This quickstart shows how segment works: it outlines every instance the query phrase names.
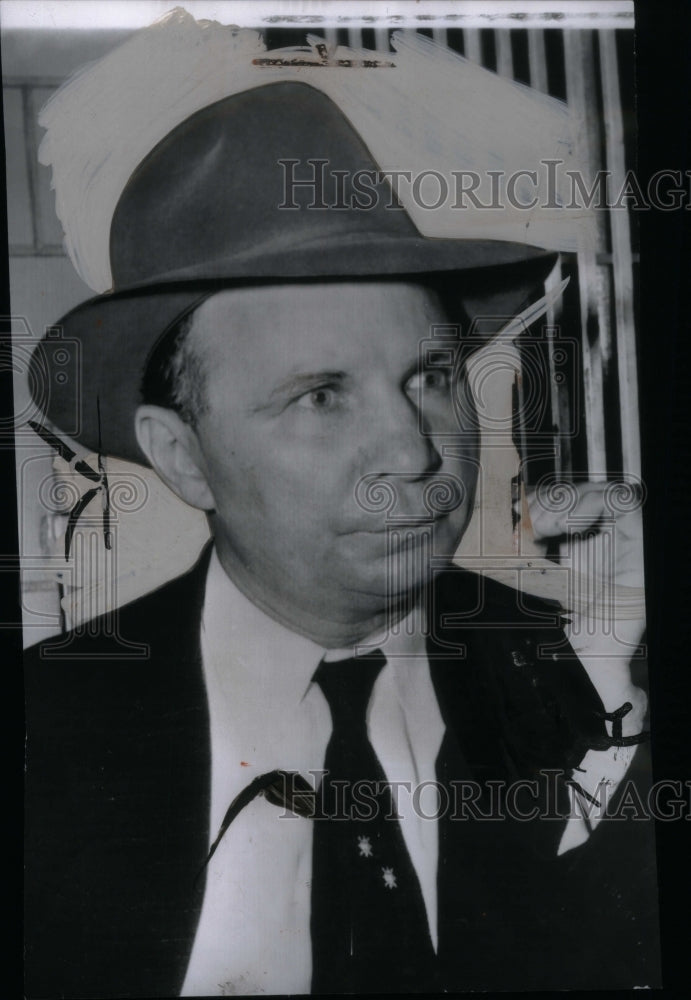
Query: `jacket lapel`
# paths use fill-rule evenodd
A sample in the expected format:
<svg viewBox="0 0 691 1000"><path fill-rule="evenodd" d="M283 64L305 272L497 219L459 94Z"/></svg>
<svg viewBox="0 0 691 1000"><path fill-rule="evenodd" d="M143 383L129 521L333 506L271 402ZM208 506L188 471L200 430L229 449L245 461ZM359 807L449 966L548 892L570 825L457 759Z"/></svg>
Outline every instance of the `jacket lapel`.
<svg viewBox="0 0 691 1000"><path fill-rule="evenodd" d="M447 790L448 806L439 819L439 969L445 991L554 987L562 977L563 915L557 906L564 874L556 853L566 821L559 817L570 805L564 779L580 761L590 740L605 727L597 713L602 706L583 668L569 649L564 660L540 659L539 650L564 641L555 609L543 603L529 605L514 591L462 571L444 574L435 584L428 650L432 679L447 730L437 762L437 777ZM540 774L549 768L558 774L547 780ZM519 810L532 819L516 818Z"/></svg>
<svg viewBox="0 0 691 1000"><path fill-rule="evenodd" d="M602 702L583 667L564 638L557 607L464 571L445 573L437 579L433 594L432 625L427 645L434 686L447 729L452 733L477 780L495 779L508 781L533 778L546 769L570 770L578 765L587 751L606 735Z"/></svg>

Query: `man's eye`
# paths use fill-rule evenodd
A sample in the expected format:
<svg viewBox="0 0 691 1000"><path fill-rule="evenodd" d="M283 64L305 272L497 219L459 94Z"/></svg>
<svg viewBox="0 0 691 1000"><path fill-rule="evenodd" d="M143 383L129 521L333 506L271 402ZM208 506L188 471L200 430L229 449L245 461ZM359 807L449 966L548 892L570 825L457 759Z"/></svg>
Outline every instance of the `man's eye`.
<svg viewBox="0 0 691 1000"><path fill-rule="evenodd" d="M302 395L295 402L298 407L314 411L327 411L333 408L337 402L337 392L334 388L327 386L323 386L314 389L309 392Z"/></svg>
<svg viewBox="0 0 691 1000"><path fill-rule="evenodd" d="M440 368L438 369L430 369L417 373L408 380L406 387L409 393L416 394L425 391L447 392L451 384L451 370Z"/></svg>

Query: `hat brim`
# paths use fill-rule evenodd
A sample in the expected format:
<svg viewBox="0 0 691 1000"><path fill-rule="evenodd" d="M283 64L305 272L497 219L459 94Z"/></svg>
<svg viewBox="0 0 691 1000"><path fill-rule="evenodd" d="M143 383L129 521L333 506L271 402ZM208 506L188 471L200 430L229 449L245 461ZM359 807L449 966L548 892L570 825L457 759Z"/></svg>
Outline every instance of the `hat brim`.
<svg viewBox="0 0 691 1000"><path fill-rule="evenodd" d="M383 239L379 237L352 247L308 248L245 260L234 259L226 273L211 275L201 267L174 274L165 284L135 287L95 297L78 306L59 321L63 336L48 335L39 343L32 360L32 395L51 425L90 450L148 466L134 433L134 412L142 402L140 388L142 377L154 347L176 322L216 291L251 284L280 284L288 282L368 280L430 280L436 276L458 303L459 315L453 322L471 319L477 315L510 315L519 310L547 277L557 258L557 254L529 246L493 241L425 239ZM63 360L67 346L70 362Z"/></svg>

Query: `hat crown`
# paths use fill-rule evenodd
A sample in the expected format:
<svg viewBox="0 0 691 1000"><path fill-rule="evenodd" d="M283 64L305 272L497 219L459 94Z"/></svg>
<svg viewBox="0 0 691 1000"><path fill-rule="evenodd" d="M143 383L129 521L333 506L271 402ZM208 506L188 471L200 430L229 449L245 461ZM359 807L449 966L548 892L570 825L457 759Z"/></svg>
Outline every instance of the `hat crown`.
<svg viewBox="0 0 691 1000"><path fill-rule="evenodd" d="M313 247L323 250L327 259L338 247L341 258L349 243L360 246L369 240L419 238L419 233L405 211L396 206L393 192L361 138L334 102L311 86L298 82L276 82L225 98L191 116L162 140L136 169L121 196L113 216L110 244L114 289L188 278L295 276L291 251Z"/></svg>

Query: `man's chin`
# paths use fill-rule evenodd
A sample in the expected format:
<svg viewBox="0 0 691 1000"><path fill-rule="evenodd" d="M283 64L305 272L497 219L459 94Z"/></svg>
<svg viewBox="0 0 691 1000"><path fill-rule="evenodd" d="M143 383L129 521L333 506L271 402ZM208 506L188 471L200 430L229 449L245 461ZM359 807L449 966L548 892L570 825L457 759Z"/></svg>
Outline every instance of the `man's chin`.
<svg viewBox="0 0 691 1000"><path fill-rule="evenodd" d="M418 545L407 544L402 546L395 551L374 557L352 568L352 573L343 574L342 581L350 593L362 595L363 600L370 598L380 601L383 606L389 606L417 593L431 581L436 571L446 565L446 560L431 560L427 554L421 559Z"/></svg>
<svg viewBox="0 0 691 1000"><path fill-rule="evenodd" d="M383 610L396 605L410 604L410 600L429 584L435 575L449 566L464 530L447 518L442 518L435 522L389 524L384 531L357 531L342 536L332 565L340 564L341 571L336 574L340 585L360 611Z"/></svg>

